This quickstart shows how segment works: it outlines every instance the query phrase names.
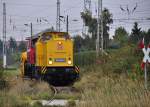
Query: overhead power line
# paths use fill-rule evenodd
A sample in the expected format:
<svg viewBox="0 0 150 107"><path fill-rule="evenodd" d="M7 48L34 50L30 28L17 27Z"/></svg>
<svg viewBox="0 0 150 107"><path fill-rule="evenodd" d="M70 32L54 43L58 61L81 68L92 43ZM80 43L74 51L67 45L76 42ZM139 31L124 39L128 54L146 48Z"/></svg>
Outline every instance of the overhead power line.
<svg viewBox="0 0 150 107"><path fill-rule="evenodd" d="M30 6L34 7L32 6L37 7L55 7L55 5L50 5L52 4L49 5L45 4L47 5L43 4L44 5L40 4L33 4L27 3L29 4L21 3L7 3L8 5L21 6Z"/></svg>
<svg viewBox="0 0 150 107"><path fill-rule="evenodd" d="M140 20L145 21L143 20L148 21L150 21L150 19L148 18L132 18L128 19L124 18L119 18L117 19L117 18L112 20L116 21L114 20L120 20L118 21L123 20L128 20L126 21L133 20L135 21L138 20L142 21Z"/></svg>

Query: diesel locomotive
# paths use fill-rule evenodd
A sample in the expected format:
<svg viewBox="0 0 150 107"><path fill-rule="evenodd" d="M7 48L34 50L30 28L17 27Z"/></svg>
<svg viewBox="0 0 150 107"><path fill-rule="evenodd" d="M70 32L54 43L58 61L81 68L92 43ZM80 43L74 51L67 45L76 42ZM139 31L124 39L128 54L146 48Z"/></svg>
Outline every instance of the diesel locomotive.
<svg viewBox="0 0 150 107"><path fill-rule="evenodd" d="M79 77L79 67L75 66L74 63L74 62L73 41L68 33L64 32L43 32L36 35L32 36L28 38L27 39L28 42L27 51L22 53L21 58L21 73L22 77L27 77L31 78L40 79L44 80L55 86L70 85L74 83Z"/></svg>

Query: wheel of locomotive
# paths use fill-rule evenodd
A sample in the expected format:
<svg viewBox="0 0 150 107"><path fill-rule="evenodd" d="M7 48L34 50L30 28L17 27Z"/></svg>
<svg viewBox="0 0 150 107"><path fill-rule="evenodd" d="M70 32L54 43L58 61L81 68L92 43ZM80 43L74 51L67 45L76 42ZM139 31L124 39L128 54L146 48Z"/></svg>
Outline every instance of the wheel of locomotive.
<svg viewBox="0 0 150 107"><path fill-rule="evenodd" d="M78 74L77 73L72 71L73 72L69 71L71 72L66 72L65 67L62 71L62 69L55 68L55 71L54 69L53 71L54 68L50 69L52 68L48 68L48 70L45 74L44 76L44 80L48 82L50 84L56 86L68 86L73 85L73 83L77 80L78 76Z"/></svg>

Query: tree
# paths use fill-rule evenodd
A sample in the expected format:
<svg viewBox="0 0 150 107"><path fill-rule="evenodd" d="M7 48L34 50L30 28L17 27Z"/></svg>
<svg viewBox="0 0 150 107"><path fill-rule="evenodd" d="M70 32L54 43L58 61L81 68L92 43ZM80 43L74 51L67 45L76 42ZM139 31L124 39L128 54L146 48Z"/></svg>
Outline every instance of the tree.
<svg viewBox="0 0 150 107"><path fill-rule="evenodd" d="M96 39L97 29L96 30L97 26L97 19L92 17L91 13L88 11L84 12L81 12L81 19L82 17L84 24L85 22L85 26L88 26L88 32L92 33L92 38L95 39ZM86 34L85 36L87 36Z"/></svg>
<svg viewBox="0 0 150 107"><path fill-rule="evenodd" d="M125 44L128 40L128 34L126 30L124 29L126 28L120 27L116 29L115 32L114 40L120 44L121 45Z"/></svg>
<svg viewBox="0 0 150 107"><path fill-rule="evenodd" d="M25 41L21 41L18 47L18 50L22 52L25 51L27 46L26 45Z"/></svg>
<svg viewBox="0 0 150 107"><path fill-rule="evenodd" d="M77 52L91 50L95 50L95 46L94 48L95 44L92 42L95 40L91 40L93 39L88 36L88 35L84 38L83 38L79 35L78 35L73 38L74 40L74 51Z"/></svg>
<svg viewBox="0 0 150 107"><path fill-rule="evenodd" d="M89 29L88 32L92 33L92 38L94 41L94 43L97 36L97 18L92 17L92 16L89 11L85 11L87 12L81 12L81 17L83 20L86 26L88 26ZM109 25L113 23L112 15L109 11L109 10L105 8L102 13L103 15L103 27L104 35L103 33L104 43L104 44L105 49L108 45L109 37L109 32L108 34L109 29Z"/></svg>
<svg viewBox="0 0 150 107"><path fill-rule="evenodd" d="M86 50L95 50L95 39L92 38L87 35L84 39L83 44Z"/></svg>
<svg viewBox="0 0 150 107"><path fill-rule="evenodd" d="M144 38L144 42L146 46L149 44L150 44L150 29L148 29L147 33L146 31L142 31L141 34L141 38Z"/></svg>
<svg viewBox="0 0 150 107"><path fill-rule="evenodd" d="M104 38L103 36L104 40L104 48L107 48L109 43L109 33L108 33L110 29L109 25L113 23L112 15L109 11L109 10L105 8L102 13L103 15L103 27L104 35L103 33Z"/></svg>
<svg viewBox="0 0 150 107"><path fill-rule="evenodd" d="M74 40L74 51L76 52L80 52L81 49L83 45L83 38L80 36L78 35L73 38Z"/></svg>
<svg viewBox="0 0 150 107"><path fill-rule="evenodd" d="M141 28L138 27L138 23L136 22L135 21L134 26L132 30L132 32L130 37L131 43L132 41L135 45L136 44L142 39L141 32Z"/></svg>
<svg viewBox="0 0 150 107"><path fill-rule="evenodd" d="M12 53L17 50L17 43L15 39L11 37L10 36L9 43L9 47Z"/></svg>

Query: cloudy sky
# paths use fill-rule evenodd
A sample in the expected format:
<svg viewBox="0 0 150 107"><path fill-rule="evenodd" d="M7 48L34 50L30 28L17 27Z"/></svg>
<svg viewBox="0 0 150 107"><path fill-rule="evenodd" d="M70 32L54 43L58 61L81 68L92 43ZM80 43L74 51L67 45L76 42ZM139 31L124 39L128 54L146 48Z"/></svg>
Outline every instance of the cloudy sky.
<svg viewBox="0 0 150 107"><path fill-rule="evenodd" d="M17 40L26 39L24 38L30 35L30 27L24 25L24 24L28 24L33 23L33 30L34 34L52 26L56 27L56 4L57 0L1 0L0 3L0 38L2 38L2 28L3 22L2 9L3 11L2 4L4 2L6 2L7 12L7 40L11 36L17 39ZM150 0L103 0L103 7L104 7L108 8L113 15L114 22L111 26L110 32L110 36L114 35L114 31L117 27L121 26L125 27L128 32L131 32L132 27L134 22L136 21L138 22L140 27L142 27L142 30L147 30L150 26L150 20L146 20L150 17ZM65 16L69 14L69 30L72 35L81 34L82 30L82 26L83 26L80 14L83 10L84 2L84 0L60 0L61 2L61 15ZM91 5L93 17L96 17L96 13L95 10L97 7L97 0L91 0L92 2L92 7ZM61 30L65 32L65 23L61 22ZM135 11L133 13L132 11L136 5L137 3L137 7ZM128 15L127 9L127 5L130 12L130 15ZM126 11L121 11L120 6L125 10ZM78 20L77 22L73 21L74 19Z"/></svg>

